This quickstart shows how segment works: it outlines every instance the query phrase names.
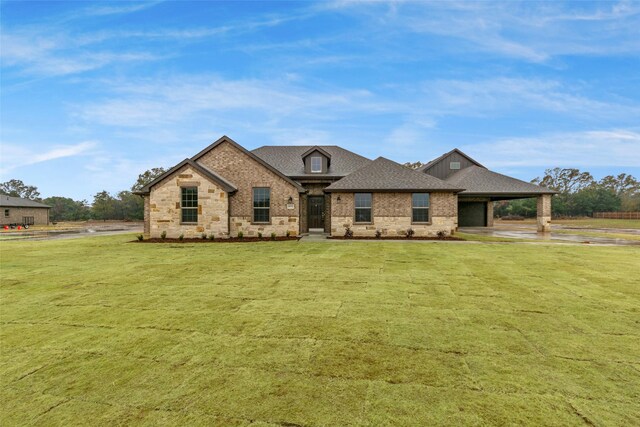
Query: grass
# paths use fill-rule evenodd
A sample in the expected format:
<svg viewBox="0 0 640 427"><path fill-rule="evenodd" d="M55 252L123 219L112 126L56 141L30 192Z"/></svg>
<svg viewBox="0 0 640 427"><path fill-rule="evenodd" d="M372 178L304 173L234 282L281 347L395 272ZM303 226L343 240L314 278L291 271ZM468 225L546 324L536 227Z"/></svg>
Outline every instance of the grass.
<svg viewBox="0 0 640 427"><path fill-rule="evenodd" d="M445 243L349 242L312 243L292 242L212 245L184 244L143 245L132 243L133 234L58 241L1 242L0 425L341 425L638 425L640 418L640 249L631 247L603 247Z"/></svg>

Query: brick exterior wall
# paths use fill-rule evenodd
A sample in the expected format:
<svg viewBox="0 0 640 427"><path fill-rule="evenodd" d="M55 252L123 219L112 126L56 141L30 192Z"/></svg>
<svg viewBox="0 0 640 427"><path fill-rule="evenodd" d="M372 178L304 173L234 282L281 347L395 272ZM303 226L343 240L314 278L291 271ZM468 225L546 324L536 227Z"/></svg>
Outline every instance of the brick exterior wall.
<svg viewBox="0 0 640 427"><path fill-rule="evenodd" d="M354 202L354 193L331 193L331 236L343 236L346 228L350 227L356 236L374 236L377 229L381 231L383 236L403 236L409 228L414 230L416 236L436 236L439 231L444 231L448 235L452 235L457 226L457 195L453 193L430 193L430 224L412 224L412 193L372 193L372 224L354 224L355 207Z"/></svg>
<svg viewBox="0 0 640 427"><path fill-rule="evenodd" d="M546 194L538 196L537 201L537 228L538 232L551 232L551 195Z"/></svg>
<svg viewBox="0 0 640 427"><path fill-rule="evenodd" d="M216 238L228 238L229 202L228 194L217 185L191 167L187 165L152 187L150 194L147 198L149 207L148 220L149 236L153 238L159 238L162 232L166 230L168 238L176 238L183 234L185 238L200 237L202 233L214 234ZM181 224L181 187L198 187L198 224ZM145 230L147 226L145 217Z"/></svg>
<svg viewBox="0 0 640 427"><path fill-rule="evenodd" d="M230 197L230 235L235 237L240 230L247 236L253 236L260 232L267 236L274 232L279 236L284 236L288 230L292 236L300 233L300 197L296 187L252 158L244 152L228 142L222 142L197 160L197 162L215 172L235 185L238 191ZM253 211L253 187L267 187L271 189L271 203L270 210L271 220L269 224L252 223ZM293 209L288 209L288 200L291 196Z"/></svg>
<svg viewBox="0 0 640 427"><path fill-rule="evenodd" d="M0 224L23 224L23 217L33 217L34 221L34 225L49 225L49 208L17 207L0 207ZM8 209L9 217L4 215Z"/></svg>

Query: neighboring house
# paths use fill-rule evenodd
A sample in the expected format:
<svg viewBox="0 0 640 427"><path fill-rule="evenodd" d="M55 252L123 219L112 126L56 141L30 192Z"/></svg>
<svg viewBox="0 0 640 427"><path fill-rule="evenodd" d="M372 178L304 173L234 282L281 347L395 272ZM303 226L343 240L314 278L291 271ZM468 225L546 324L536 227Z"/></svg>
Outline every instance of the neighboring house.
<svg viewBox="0 0 640 427"><path fill-rule="evenodd" d="M0 208L2 215L0 223L3 225L10 225L14 224L23 225L47 225L49 222L49 212L50 206L27 199L4 195L0 195Z"/></svg>
<svg viewBox="0 0 640 427"><path fill-rule="evenodd" d="M318 231L341 237L348 227L358 236L373 236L378 231L387 236L403 236L410 227L417 236L434 236L441 232L450 235L461 225L492 226L492 201L512 198L539 197L539 230L548 231L550 216L550 198L554 191L489 171L457 149L415 170L381 157L373 161L337 146L266 146L250 151L224 136L196 155L183 161L144 187L137 193L145 198L145 236L156 238L166 231L168 237L197 237L204 233L220 238L234 237L241 231L245 236L299 234ZM459 210L462 214L463 223L459 223Z"/></svg>

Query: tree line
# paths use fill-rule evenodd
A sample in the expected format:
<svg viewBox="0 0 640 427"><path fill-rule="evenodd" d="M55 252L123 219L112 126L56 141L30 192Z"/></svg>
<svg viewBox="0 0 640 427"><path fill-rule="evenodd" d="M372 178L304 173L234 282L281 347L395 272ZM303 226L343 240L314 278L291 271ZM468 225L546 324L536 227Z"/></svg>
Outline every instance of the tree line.
<svg viewBox="0 0 640 427"><path fill-rule="evenodd" d="M560 217L592 216L594 212L632 211L640 211L640 182L632 176L624 173L617 175L609 175L597 180L588 172L573 168L555 168L545 170L545 174L542 178L538 177L530 182L558 191L558 195L552 198L552 216ZM536 198L496 202L494 209L494 214L501 217L512 215L527 217L534 217L536 213Z"/></svg>
<svg viewBox="0 0 640 427"><path fill-rule="evenodd" d="M50 221L62 221L109 220L142 220L144 216L144 207L143 198L133 193L166 171L164 168L153 168L140 174L130 190L125 190L112 194L106 191L101 191L95 194L91 203L87 200L76 200L67 197L57 196L42 198L37 187L26 184L20 180L14 179L0 183L0 194L28 199L40 202L50 206Z"/></svg>

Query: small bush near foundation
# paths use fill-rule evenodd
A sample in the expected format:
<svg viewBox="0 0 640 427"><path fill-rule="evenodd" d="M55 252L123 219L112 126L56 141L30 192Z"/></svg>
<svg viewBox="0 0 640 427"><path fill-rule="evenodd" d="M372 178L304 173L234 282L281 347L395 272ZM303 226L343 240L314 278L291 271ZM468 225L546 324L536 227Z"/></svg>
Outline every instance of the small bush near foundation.
<svg viewBox="0 0 640 427"><path fill-rule="evenodd" d="M144 237L142 234L138 234L140 235L137 235L137 239L138 241L142 241Z"/></svg>
<svg viewBox="0 0 640 427"><path fill-rule="evenodd" d="M244 235L242 231L239 231L237 235L237 236L239 239L243 239Z"/></svg>
<svg viewBox="0 0 640 427"><path fill-rule="evenodd" d="M447 236L447 232L445 230L441 230L437 232L437 235L438 239L444 240Z"/></svg>
<svg viewBox="0 0 640 427"><path fill-rule="evenodd" d="M263 235L262 232L258 232L257 234L259 239L262 239Z"/></svg>
<svg viewBox="0 0 640 427"><path fill-rule="evenodd" d="M212 232L209 236L209 240L213 241L215 238L215 234L213 233Z"/></svg>
<svg viewBox="0 0 640 427"><path fill-rule="evenodd" d="M409 228L405 233L406 237L408 238L412 238L414 236L415 232L412 228Z"/></svg>
<svg viewBox="0 0 640 427"><path fill-rule="evenodd" d="M382 232L380 230L376 230L375 235L375 237L379 239L380 238L382 237Z"/></svg>
<svg viewBox="0 0 640 427"><path fill-rule="evenodd" d="M288 229L286 232L286 237L290 237L291 233Z"/></svg>
<svg viewBox="0 0 640 427"><path fill-rule="evenodd" d="M184 240L184 234L180 234L178 238L181 242L182 241Z"/></svg>
<svg viewBox="0 0 640 427"><path fill-rule="evenodd" d="M353 232L351 228L349 227L348 226L345 230L344 238L352 238L353 236Z"/></svg>
<svg viewBox="0 0 640 427"><path fill-rule="evenodd" d="M206 233L202 233L201 236L202 239L205 240L207 239L207 235Z"/></svg>
<svg viewBox="0 0 640 427"><path fill-rule="evenodd" d="M271 240L274 240L275 242L276 238L276 233L274 232L272 232L270 236L271 236Z"/></svg>
<svg viewBox="0 0 640 427"><path fill-rule="evenodd" d="M166 239L167 235L166 231L163 231L160 236L162 240Z"/></svg>

